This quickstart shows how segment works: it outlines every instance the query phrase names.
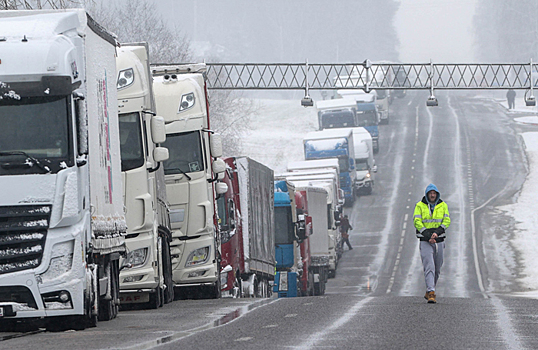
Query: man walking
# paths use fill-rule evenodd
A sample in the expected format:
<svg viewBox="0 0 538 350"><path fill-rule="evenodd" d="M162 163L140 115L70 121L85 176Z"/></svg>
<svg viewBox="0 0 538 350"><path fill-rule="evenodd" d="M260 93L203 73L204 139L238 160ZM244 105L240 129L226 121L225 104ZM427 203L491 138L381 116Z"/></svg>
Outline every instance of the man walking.
<svg viewBox="0 0 538 350"><path fill-rule="evenodd" d="M349 222L348 215L343 215L345 216L341 219L340 226L342 236L343 240L342 247L343 250L343 244L346 243L350 251L351 250L353 249L350 243L348 231L353 229L350 224Z"/></svg>
<svg viewBox="0 0 538 350"><path fill-rule="evenodd" d="M513 89L509 89L506 95L509 109L514 109L515 107L515 101L516 93Z"/></svg>
<svg viewBox="0 0 538 350"><path fill-rule="evenodd" d="M416 204L414 212L414 225L416 229L416 236L420 240L419 244L420 252L423 265L426 289L425 299L430 303L436 303L435 287L438 280L443 262L443 257L445 245L444 241L445 237L445 231L450 225L450 218L447 204L440 198L440 194L437 188L434 184L429 184L425 191L425 195L420 202Z"/></svg>

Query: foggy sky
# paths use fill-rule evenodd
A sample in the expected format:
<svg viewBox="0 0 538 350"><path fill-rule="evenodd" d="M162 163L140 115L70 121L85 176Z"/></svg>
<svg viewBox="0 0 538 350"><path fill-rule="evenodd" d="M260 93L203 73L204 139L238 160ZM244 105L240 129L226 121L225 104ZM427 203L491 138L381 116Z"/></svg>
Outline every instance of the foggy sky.
<svg viewBox="0 0 538 350"><path fill-rule="evenodd" d="M408 62L427 62L432 59L436 62L474 62L472 22L476 0L387 0L400 6L393 16L386 8L384 1L358 0L340 0L336 1L320 0L275 0L267 2L253 2L249 0L158 0L156 5L171 25L180 29L198 46L212 45L211 54L223 62L303 62L306 58L311 62L360 62L367 58L373 61L382 60ZM359 8L358 3L366 3L370 9ZM395 37L390 37L392 29Z"/></svg>

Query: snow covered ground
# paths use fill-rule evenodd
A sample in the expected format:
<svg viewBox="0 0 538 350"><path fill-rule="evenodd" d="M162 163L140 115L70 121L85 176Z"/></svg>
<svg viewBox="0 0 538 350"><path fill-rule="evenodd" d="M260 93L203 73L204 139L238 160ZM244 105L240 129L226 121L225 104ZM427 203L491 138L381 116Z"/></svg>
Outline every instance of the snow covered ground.
<svg viewBox="0 0 538 350"><path fill-rule="evenodd" d="M257 115L252 116L251 120L252 124L252 130L243 142L243 155L248 156L272 168L277 174L286 171L287 162L304 160L302 140L307 133L318 129L317 115L316 109L312 107L307 108L302 107L299 100L266 100L259 100L261 107Z"/></svg>

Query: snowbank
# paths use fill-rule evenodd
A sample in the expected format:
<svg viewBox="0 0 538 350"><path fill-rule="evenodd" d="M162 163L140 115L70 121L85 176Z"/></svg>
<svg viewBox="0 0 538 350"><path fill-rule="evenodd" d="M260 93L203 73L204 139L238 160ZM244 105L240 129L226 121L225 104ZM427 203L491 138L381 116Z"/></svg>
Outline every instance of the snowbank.
<svg viewBox="0 0 538 350"><path fill-rule="evenodd" d="M518 232L512 241L512 245L519 253L522 265L523 272L523 276L519 281L523 286L532 290L538 290L538 249L536 242L538 239L538 215L536 215L536 199L538 192L538 132L528 132L522 134L526 148L526 153L529 164L529 172L516 203L499 207L499 209L504 210L515 219Z"/></svg>

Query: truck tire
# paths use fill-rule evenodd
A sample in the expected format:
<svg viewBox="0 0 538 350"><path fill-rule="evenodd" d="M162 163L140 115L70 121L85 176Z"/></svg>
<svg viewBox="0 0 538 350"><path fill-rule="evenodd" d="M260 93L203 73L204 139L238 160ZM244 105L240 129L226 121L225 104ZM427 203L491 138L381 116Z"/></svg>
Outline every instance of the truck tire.
<svg viewBox="0 0 538 350"><path fill-rule="evenodd" d="M162 297L163 293L161 288L157 287L155 291L155 292L149 294L149 299L148 308L151 309L157 309L162 306L163 302Z"/></svg>
<svg viewBox="0 0 538 350"><path fill-rule="evenodd" d="M328 274L328 278L334 278L336 275L336 269L332 270L329 270Z"/></svg>
<svg viewBox="0 0 538 350"><path fill-rule="evenodd" d="M119 302L120 298L119 293L119 260L109 260L107 265L109 265L104 267L110 269L109 284L108 288L110 289L111 298L108 300L104 298L99 298L99 314L98 319L101 321L107 321L112 319L116 317L118 313L119 309Z"/></svg>
<svg viewBox="0 0 538 350"><path fill-rule="evenodd" d="M162 258L164 281L165 285L163 302L166 304L172 302L174 299L174 290L173 275L171 261L170 246L167 238L163 236L162 243Z"/></svg>

